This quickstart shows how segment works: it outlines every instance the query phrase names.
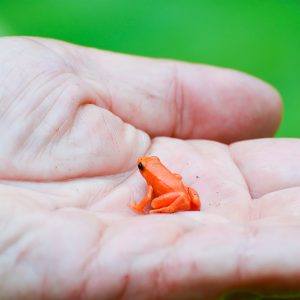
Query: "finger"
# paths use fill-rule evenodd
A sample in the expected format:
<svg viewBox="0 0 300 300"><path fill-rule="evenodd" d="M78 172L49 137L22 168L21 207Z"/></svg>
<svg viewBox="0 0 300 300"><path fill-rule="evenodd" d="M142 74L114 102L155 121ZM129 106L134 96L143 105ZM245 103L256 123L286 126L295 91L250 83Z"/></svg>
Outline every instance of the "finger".
<svg viewBox="0 0 300 300"><path fill-rule="evenodd" d="M80 76L90 83L101 96L102 104L127 122L147 132L152 136L170 136L182 138L198 138L213 139L224 142L230 142L243 139L270 136L274 133L279 124L281 113L281 100L277 92L267 84L257 79L242 73L232 70L201 65L134 57L84 48L72 48L75 46L67 45L76 53L73 57L67 56L68 60L76 70Z"/></svg>
<svg viewBox="0 0 300 300"><path fill-rule="evenodd" d="M252 299L251 290L259 297L265 295L267 297L275 294L284 298L290 292L297 291L300 274L298 260L300 245L298 237L300 231L298 226L266 226L262 227L256 226L248 226L244 227L235 225L229 226L223 225L200 227L196 231L191 231L176 240L176 245L164 258L163 263L164 269L159 270L165 270L167 280L163 283L173 286L181 286L191 299L196 299L200 292L204 299L222 299L221 294L227 299Z"/></svg>
<svg viewBox="0 0 300 300"><path fill-rule="evenodd" d="M257 224L273 224L300 225L300 187L296 187L277 191L267 194L253 202L252 211L253 209L252 218L253 222Z"/></svg>
<svg viewBox="0 0 300 300"><path fill-rule="evenodd" d="M283 189L300 186L300 161L299 157L300 149L300 139L264 139L262 140L246 141L233 144L230 147L233 157L244 176L248 184L249 190L253 198L258 198L268 193Z"/></svg>

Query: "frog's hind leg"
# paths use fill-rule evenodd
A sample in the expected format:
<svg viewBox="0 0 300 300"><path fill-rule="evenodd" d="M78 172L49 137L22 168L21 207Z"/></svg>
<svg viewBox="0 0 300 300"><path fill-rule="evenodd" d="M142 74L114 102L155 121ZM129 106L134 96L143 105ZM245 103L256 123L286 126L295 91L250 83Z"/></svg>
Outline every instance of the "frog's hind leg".
<svg viewBox="0 0 300 300"><path fill-rule="evenodd" d="M151 205L154 209L149 212L150 213L173 213L180 210L188 210L190 207L189 201L186 198L186 197L185 193L181 192L169 192L171 193L164 194L152 200Z"/></svg>
<svg viewBox="0 0 300 300"><path fill-rule="evenodd" d="M152 186L148 185L147 191L146 195L140 203L138 204L134 201L131 202L130 207L137 212L140 213L144 214L144 208L149 204L150 204L153 197L153 190Z"/></svg>
<svg viewBox="0 0 300 300"><path fill-rule="evenodd" d="M201 203L200 198L196 190L190 187L187 187L187 191L190 197L191 201L191 209L194 210L200 210L201 208Z"/></svg>

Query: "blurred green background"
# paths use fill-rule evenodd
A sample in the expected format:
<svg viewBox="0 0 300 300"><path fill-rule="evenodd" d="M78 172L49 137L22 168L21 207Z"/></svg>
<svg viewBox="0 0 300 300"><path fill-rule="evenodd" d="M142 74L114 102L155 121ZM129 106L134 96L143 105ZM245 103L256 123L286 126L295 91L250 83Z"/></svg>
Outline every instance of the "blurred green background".
<svg viewBox="0 0 300 300"><path fill-rule="evenodd" d="M300 122L298 116L300 112L300 0L202 0L154 0L150 1L132 0L0 0L0 35L32 35L56 38L84 45L122 52L148 56L170 58L216 65L238 69L259 77L275 86L282 95L284 102L284 118L277 136L300 137Z"/></svg>

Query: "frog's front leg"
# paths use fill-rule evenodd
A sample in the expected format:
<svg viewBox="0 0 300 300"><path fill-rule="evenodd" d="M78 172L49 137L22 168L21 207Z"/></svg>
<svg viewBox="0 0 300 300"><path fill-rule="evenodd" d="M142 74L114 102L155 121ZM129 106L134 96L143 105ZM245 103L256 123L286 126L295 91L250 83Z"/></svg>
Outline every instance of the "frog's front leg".
<svg viewBox="0 0 300 300"><path fill-rule="evenodd" d="M185 194L186 193L180 192L171 192L162 195L152 200L151 205L154 209L149 212L150 213L173 213L180 210L186 210L190 209L190 203Z"/></svg>
<svg viewBox="0 0 300 300"><path fill-rule="evenodd" d="M153 197L153 189L151 185L148 185L147 191L146 195L140 203L138 204L134 201L131 202L130 207L136 211L137 212L142 214L146 213L144 212L144 208L149 204L150 204Z"/></svg>

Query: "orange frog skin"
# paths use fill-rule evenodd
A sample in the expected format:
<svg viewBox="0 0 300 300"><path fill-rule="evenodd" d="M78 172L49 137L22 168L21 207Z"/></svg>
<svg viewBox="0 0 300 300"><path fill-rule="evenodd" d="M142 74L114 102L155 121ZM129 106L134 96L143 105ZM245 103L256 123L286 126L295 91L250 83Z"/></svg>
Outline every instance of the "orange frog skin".
<svg viewBox="0 0 300 300"><path fill-rule="evenodd" d="M173 213L178 211L195 210L200 210L201 206L199 195L193 188L187 187L183 184L181 175L173 173L161 163L158 157L153 156L151 157L140 157L137 162L137 165L141 174L147 182L148 186L146 195L141 202L137 204L135 201L131 201L130 207L134 210L139 213L145 214L145 207L150 204L152 209L148 213Z"/></svg>

